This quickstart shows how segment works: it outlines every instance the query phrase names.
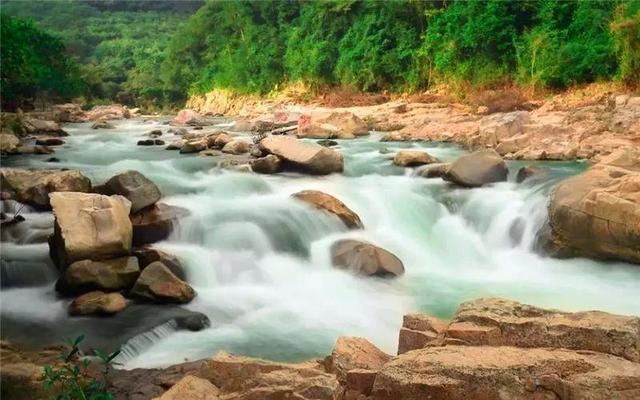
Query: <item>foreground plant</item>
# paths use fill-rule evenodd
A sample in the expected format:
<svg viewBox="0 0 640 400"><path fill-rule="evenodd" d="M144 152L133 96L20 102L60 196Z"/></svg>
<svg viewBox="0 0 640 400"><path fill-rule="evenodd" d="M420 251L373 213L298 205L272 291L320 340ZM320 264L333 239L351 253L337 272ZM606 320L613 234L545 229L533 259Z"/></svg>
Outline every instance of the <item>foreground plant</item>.
<svg viewBox="0 0 640 400"><path fill-rule="evenodd" d="M45 366L44 371L44 386L47 391L52 393L51 398L58 400L109 400L113 399L113 395L107 391L110 367L115 364L113 360L118 356L121 350L108 354L94 349L95 354L100 361L102 366L102 380L98 380L88 375L89 360L85 358L81 360L78 357L80 353L79 346L86 336L82 335L74 339L67 339L68 349L63 351L60 356L61 365L53 366Z"/></svg>

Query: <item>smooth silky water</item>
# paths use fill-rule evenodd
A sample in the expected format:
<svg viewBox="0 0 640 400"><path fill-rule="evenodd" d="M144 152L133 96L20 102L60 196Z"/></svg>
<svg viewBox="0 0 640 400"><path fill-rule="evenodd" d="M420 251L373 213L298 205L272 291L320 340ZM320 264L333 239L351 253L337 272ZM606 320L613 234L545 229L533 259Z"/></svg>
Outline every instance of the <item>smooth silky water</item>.
<svg viewBox="0 0 640 400"><path fill-rule="evenodd" d="M132 120L117 122L114 130L90 130L88 124L70 124L68 142L53 155L62 162L46 163L47 155L6 160L16 166L79 169L96 184L125 169L136 169L156 183L164 194L163 202L190 209L191 215L181 221L169 239L154 246L178 256L184 262L189 282L199 294L186 308L207 314L212 326L199 332L177 331L170 322L128 341L120 358L125 368L159 366L208 357L220 350L270 359L294 361L328 354L339 335L363 336L393 354L403 314L419 311L449 318L460 302L481 296L501 296L541 306L572 310L596 309L625 314L640 314L640 268L621 263L604 263L584 259L556 260L536 253L536 234L545 224L548 193L555 183L586 168L583 163L539 162L548 172L544 180L516 185L514 175L521 162L510 162L510 181L476 189L456 188L440 180L412 176L412 170L392 166L393 152L407 148L422 149L448 162L465 152L452 145L421 143L382 143L374 132L370 137L339 142L338 150L345 155L345 173L322 177L287 174L268 176L218 169L218 159L164 150L164 146L142 147L135 143L153 128L167 129L159 122ZM26 207L22 233L2 243L4 280L13 284L1 291L2 312L32 319L57 319L64 323L68 301L56 298L53 287L56 274L48 260L46 237L52 230L53 219L50 213L36 213ZM407 274L394 280L358 277L332 267L328 248L340 238L359 238L386 248L403 260ZM336 219L290 199L290 194L307 189L321 190L339 198L361 217L365 230L349 231Z"/></svg>

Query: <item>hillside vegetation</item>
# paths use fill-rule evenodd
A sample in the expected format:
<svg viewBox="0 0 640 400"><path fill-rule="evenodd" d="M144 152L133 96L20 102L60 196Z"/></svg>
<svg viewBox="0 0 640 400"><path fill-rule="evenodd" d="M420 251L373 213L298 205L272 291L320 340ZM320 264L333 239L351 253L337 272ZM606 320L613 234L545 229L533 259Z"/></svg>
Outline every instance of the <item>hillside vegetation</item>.
<svg viewBox="0 0 640 400"><path fill-rule="evenodd" d="M640 81L640 2L635 0L583 1L527 0L510 2L498 0L458 1L382 1L360 0L310 1L227 1L211 0L206 2L68 1L54 3L44 14L37 3L9 2L3 6L3 13L34 18L40 27L58 36L67 49L67 55L78 63L83 96L89 98L127 100L157 104L181 102L189 96L218 88L230 89L236 92L264 94L300 82L313 89L335 86L347 86L363 91L413 92L439 83L493 87L512 83L540 88L562 88L581 83L618 80L635 87Z"/></svg>

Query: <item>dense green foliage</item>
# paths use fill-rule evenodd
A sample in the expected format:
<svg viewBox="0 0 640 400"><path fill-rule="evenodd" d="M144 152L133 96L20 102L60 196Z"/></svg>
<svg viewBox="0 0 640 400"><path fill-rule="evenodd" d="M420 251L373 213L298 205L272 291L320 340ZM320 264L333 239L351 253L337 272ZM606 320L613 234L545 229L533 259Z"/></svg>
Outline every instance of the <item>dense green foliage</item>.
<svg viewBox="0 0 640 400"><path fill-rule="evenodd" d="M198 0L180 1L62 0L48 3L45 11L41 2L9 1L3 3L3 14L33 18L39 26L59 36L71 58L79 64L78 80L83 82L85 97L155 105L182 101L190 94L205 92L214 88L225 88L244 93L267 93L299 81L314 89L338 84L368 91L413 91L441 83L467 83L487 87L513 82L537 87L556 88L602 80L619 79L632 86L640 81L640 0L528 0L514 1L492 0L398 0L250 1ZM55 61L73 66L62 53ZM53 46L54 52L63 53L60 46Z"/></svg>

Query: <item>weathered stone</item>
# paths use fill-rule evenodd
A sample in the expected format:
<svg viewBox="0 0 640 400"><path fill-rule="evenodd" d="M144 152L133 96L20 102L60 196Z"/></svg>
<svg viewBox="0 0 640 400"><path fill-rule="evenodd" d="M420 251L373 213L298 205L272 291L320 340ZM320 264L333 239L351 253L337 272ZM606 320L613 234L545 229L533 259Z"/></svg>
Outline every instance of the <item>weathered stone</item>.
<svg viewBox="0 0 640 400"><path fill-rule="evenodd" d="M159 261L168 268L175 275L179 278L184 280L186 276L183 265L178 258L163 251L147 246L142 247L133 250L133 255L137 257L141 270L153 262Z"/></svg>
<svg viewBox="0 0 640 400"><path fill-rule="evenodd" d="M420 176L426 178L439 178L444 177L451 166L451 163L434 163L436 164L431 164L420 167L415 170L414 173L416 176Z"/></svg>
<svg viewBox="0 0 640 400"><path fill-rule="evenodd" d="M209 121L194 110L184 109L179 112L177 116L173 120L173 122L183 125L198 126L204 126L209 125Z"/></svg>
<svg viewBox="0 0 640 400"><path fill-rule="evenodd" d="M285 136L268 136L260 142L261 149L266 152L277 156L286 161L290 166L307 173L322 175L338 172L342 172L344 161L342 156L339 152L311 143L305 143L294 138Z"/></svg>
<svg viewBox="0 0 640 400"><path fill-rule="evenodd" d="M53 192L89 192L91 189L91 181L79 172L71 170L64 171L46 170L31 170L8 168L2 168L0 171L0 181L2 186L2 190L13 193L14 198L20 202L25 203L40 209L50 209L49 194Z"/></svg>
<svg viewBox="0 0 640 400"><path fill-rule="evenodd" d="M444 340L445 333L448 323L444 321L428 315L420 314L408 314L403 317L403 324L399 334L398 350L398 354L402 354L408 351L423 348L431 343L438 344Z"/></svg>
<svg viewBox="0 0 640 400"><path fill-rule="evenodd" d="M60 136L68 136L67 132L63 130L59 124L53 121L48 121L37 119L29 118L23 119L23 126L26 132L30 134L44 134Z"/></svg>
<svg viewBox="0 0 640 400"><path fill-rule="evenodd" d="M346 381L344 384L345 394L344 400L364 400L363 397L365 398L371 395L374 385L378 370L360 369L352 369L347 372L346 377Z"/></svg>
<svg viewBox="0 0 640 400"><path fill-rule="evenodd" d="M86 113L86 119L90 121L109 120L122 119L126 119L130 118L130 112L127 107L123 106L119 104L113 104L109 105L96 106L91 110Z"/></svg>
<svg viewBox="0 0 640 400"><path fill-rule="evenodd" d="M211 134L207 136L207 143L208 147L212 148L223 149L226 145L234 140L232 136L225 132L216 132L218 133Z"/></svg>
<svg viewBox="0 0 640 400"><path fill-rule="evenodd" d="M65 269L63 276L57 285L57 289L62 292L69 294L84 293L95 290L114 291L132 288L140 272L137 257L122 257L108 260L94 261L88 259L74 262Z"/></svg>
<svg viewBox="0 0 640 400"><path fill-rule="evenodd" d="M364 227L358 215L350 209L342 202L336 198L328 194L319 191L308 190L295 193L291 196L316 208L331 214L337 217L350 229L360 229Z"/></svg>
<svg viewBox="0 0 640 400"><path fill-rule="evenodd" d="M94 314L101 315L111 315L124 310L127 306L127 300L119 293L106 293L99 291L94 291L82 295L73 300L69 307L69 313L72 315L90 315Z"/></svg>
<svg viewBox="0 0 640 400"><path fill-rule="evenodd" d="M218 400L219 390L207 380L190 375L187 375L179 381L161 396L154 399L155 400Z"/></svg>
<svg viewBox="0 0 640 400"><path fill-rule="evenodd" d="M410 167L428 164L438 163L441 161L425 152L416 150L403 150L396 153L392 162L396 165L406 167Z"/></svg>
<svg viewBox="0 0 640 400"><path fill-rule="evenodd" d="M368 134L368 128L366 123L361 119L352 113L347 111L341 112L336 111L328 113L320 113L308 115L301 115L298 121L298 127L297 136L301 138L317 138L321 139L330 138L349 139Z"/></svg>
<svg viewBox="0 0 640 400"><path fill-rule="evenodd" d="M461 157L454 161L443 178L459 185L467 187L478 187L490 183L505 181L508 174L508 170L504 161L494 150L488 149L484 149Z"/></svg>
<svg viewBox="0 0 640 400"><path fill-rule="evenodd" d="M107 196L95 194L72 192L57 192L49 194L55 219L54 234L50 241L50 249L53 259L59 265L67 265L75 261L90 259L96 260L109 259L129 254L131 250L132 232L132 226L129 219L130 203L127 199L121 196Z"/></svg>
<svg viewBox="0 0 640 400"><path fill-rule="evenodd" d="M37 138L35 143L37 145L52 146L56 146L65 144L65 141L61 139L58 137L42 136Z"/></svg>
<svg viewBox="0 0 640 400"><path fill-rule="evenodd" d="M92 129L114 129L115 127L113 124L106 120L96 120L91 126Z"/></svg>
<svg viewBox="0 0 640 400"><path fill-rule="evenodd" d="M520 168L517 172L516 177L516 182L521 183L530 178L537 176L541 176L545 175L544 169L533 166L525 166Z"/></svg>
<svg viewBox="0 0 640 400"><path fill-rule="evenodd" d="M345 239L338 241L332 245L331 250L333 265L343 268L348 269L357 274L368 276L387 277L395 277L404 274L404 267L402 262L396 256L384 249L369 243L356 240Z"/></svg>
<svg viewBox="0 0 640 400"><path fill-rule="evenodd" d="M138 246L152 243L166 239L169 236L178 220L188 215L188 210L180 207L158 203L150 207L145 208L130 216L131 222L133 226L133 245Z"/></svg>
<svg viewBox="0 0 640 400"><path fill-rule="evenodd" d="M134 170L128 170L114 176L107 181L104 185L107 194L116 194L121 195L128 199L131 203L131 213L135 213L144 208L153 205L160 199L161 195L160 191L155 184L139 172Z"/></svg>
<svg viewBox="0 0 640 400"><path fill-rule="evenodd" d="M273 174L279 172L281 169L281 162L280 158L274 155L270 154L266 156L256 159L251 162L251 168L253 172L264 174Z"/></svg>
<svg viewBox="0 0 640 400"><path fill-rule="evenodd" d="M0 135L0 153L5 154L12 154L17 152L20 141L14 134L10 133L2 132Z"/></svg>
<svg viewBox="0 0 640 400"><path fill-rule="evenodd" d="M206 149L207 145L206 140L200 139L195 139L184 142L181 148L180 149L180 153L185 154L190 153L194 153L202 151Z"/></svg>
<svg viewBox="0 0 640 400"><path fill-rule="evenodd" d="M346 382L347 376L347 372L356 369L372 370L377 371L387 362L393 357L385 353L367 340L360 337L339 337L337 340L331 355L327 357L326 363L327 371L335 374L342 383Z"/></svg>
<svg viewBox="0 0 640 400"><path fill-rule="evenodd" d="M222 147L222 152L237 155L240 154L248 153L251 147L251 143L240 139L236 139L229 142Z"/></svg>
<svg viewBox="0 0 640 400"><path fill-rule="evenodd" d="M481 298L461 305L446 332L446 339L454 339L469 345L482 346L552 347L579 350L590 350L626 358L632 361L640 362L640 318L615 315L597 311L569 313L553 310L543 309L509 300L492 298Z"/></svg>
<svg viewBox="0 0 640 400"><path fill-rule="evenodd" d="M628 148L616 151L585 173L562 181L552 193L549 205L549 222L552 234L548 246L553 253L560 256L585 256L606 259L620 260L640 264L640 150Z"/></svg>
<svg viewBox="0 0 640 400"><path fill-rule="evenodd" d="M172 273L165 265L160 262L156 261L145 267L138 278L130 292L131 295L144 299L157 302L188 303L195 297L195 292L192 287Z"/></svg>
<svg viewBox="0 0 640 400"><path fill-rule="evenodd" d="M609 355L590 352L578 352L562 349L524 349L513 347L491 347L447 346L443 347L429 347L405 353L385 364L376 376L372 396L376 400L416 400L420 399L449 400L477 399L490 400L519 399L527 400L550 399L635 399L640 393L640 364Z"/></svg>

